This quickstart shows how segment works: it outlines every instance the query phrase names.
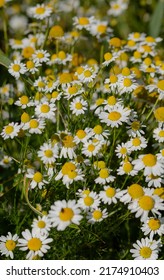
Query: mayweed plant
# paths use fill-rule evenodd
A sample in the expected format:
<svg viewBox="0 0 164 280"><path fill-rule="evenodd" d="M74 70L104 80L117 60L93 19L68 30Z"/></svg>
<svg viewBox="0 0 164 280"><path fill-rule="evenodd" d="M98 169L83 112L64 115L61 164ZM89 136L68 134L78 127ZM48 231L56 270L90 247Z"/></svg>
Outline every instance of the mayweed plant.
<svg viewBox="0 0 164 280"><path fill-rule="evenodd" d="M35 1L23 1L21 5L9 0L0 0L0 12L2 16L3 28L0 32L2 37L0 56L1 69L0 86L1 112L1 130L0 171L1 169L0 200L0 255L2 259L138 259L146 260L153 259L164 259L162 254L164 227L164 76L164 65L161 36L150 36L141 29L124 34L119 33L119 19L133 6L129 0L106 1L44 1L41 5ZM144 1L136 1L143 9Z"/></svg>

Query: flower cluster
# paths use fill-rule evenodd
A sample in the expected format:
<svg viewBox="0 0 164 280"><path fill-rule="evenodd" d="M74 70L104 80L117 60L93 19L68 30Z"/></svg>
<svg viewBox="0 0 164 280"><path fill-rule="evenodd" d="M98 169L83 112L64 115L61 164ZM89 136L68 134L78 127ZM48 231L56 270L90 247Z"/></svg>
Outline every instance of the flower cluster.
<svg viewBox="0 0 164 280"><path fill-rule="evenodd" d="M27 255L22 257L27 259L42 258L51 248L50 243L56 242L53 238L53 232L68 230L72 228L83 231L84 226L88 227L108 224L122 220L136 219L138 227L138 236L145 236L133 243L134 249L129 249L133 259L158 259L162 246L162 236L164 232L164 197L163 193L164 173L164 81L163 76L164 62L157 47L163 39L149 36L145 33L135 32L129 33L125 41L115 36L113 28L109 24L108 20L101 20L91 15L77 15L73 17L69 30L62 26L55 13L55 9L69 11L70 6L59 5L55 8L51 0L49 4L38 4L27 8L26 13L26 18L29 22L27 32L19 34L19 38L15 35L9 39L8 77L4 81L0 89L2 104L2 128L0 133L3 145L0 162L0 166L6 171L13 173L12 181L18 192L22 192L27 204L38 216L31 221L31 229L19 229L14 235L10 232L0 237L0 253L7 257L14 258L14 251L18 257L20 251L28 251ZM106 14L117 17L128 8L128 1L124 0L112 1ZM85 43L89 40L88 49L96 47L96 55L92 50L85 54ZM19 211L26 212L23 206ZM23 239L19 237L22 232ZM10 4L5 0L5 5ZM35 201L33 206L30 201Z"/></svg>

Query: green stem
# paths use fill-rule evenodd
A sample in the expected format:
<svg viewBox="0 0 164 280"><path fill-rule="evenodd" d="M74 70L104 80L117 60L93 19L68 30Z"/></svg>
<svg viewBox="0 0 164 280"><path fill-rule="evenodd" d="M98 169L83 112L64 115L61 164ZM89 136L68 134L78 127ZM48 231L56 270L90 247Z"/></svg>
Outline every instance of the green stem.
<svg viewBox="0 0 164 280"><path fill-rule="evenodd" d="M29 200L28 195L29 186L30 182L27 184L26 182L26 178L24 175L24 186L23 184L25 198L28 205L33 211L34 212L38 215L42 217L44 215L39 211L33 206L32 205Z"/></svg>
<svg viewBox="0 0 164 280"><path fill-rule="evenodd" d="M159 100L158 97L154 105L151 110L148 114L145 120L146 121L147 121L153 112Z"/></svg>

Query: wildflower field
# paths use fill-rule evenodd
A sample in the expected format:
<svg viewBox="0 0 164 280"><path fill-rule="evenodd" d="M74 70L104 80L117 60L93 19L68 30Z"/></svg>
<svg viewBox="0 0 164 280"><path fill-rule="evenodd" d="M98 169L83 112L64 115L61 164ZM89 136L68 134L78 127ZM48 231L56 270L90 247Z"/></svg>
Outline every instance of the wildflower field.
<svg viewBox="0 0 164 280"><path fill-rule="evenodd" d="M135 260L164 259L164 123L164 0L141 0L137 1L127 0L70 0L30 1L0 0L0 159L0 259L4 260L8 259L23 260L28 259L63 260Z"/></svg>

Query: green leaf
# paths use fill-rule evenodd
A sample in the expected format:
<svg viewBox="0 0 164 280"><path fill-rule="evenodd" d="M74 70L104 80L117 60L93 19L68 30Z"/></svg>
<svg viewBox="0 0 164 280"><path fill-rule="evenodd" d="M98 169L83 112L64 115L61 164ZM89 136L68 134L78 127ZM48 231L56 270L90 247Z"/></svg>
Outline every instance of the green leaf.
<svg viewBox="0 0 164 280"><path fill-rule="evenodd" d="M160 0L156 6L156 7L153 14L152 15L151 20L150 18L149 28L149 32L151 36L156 37L159 35L160 31L160 30L164 16L164 1L162 0Z"/></svg>
<svg viewBox="0 0 164 280"><path fill-rule="evenodd" d="M6 67L7 69L11 63L10 59L1 51L3 50L0 50L0 64Z"/></svg>

